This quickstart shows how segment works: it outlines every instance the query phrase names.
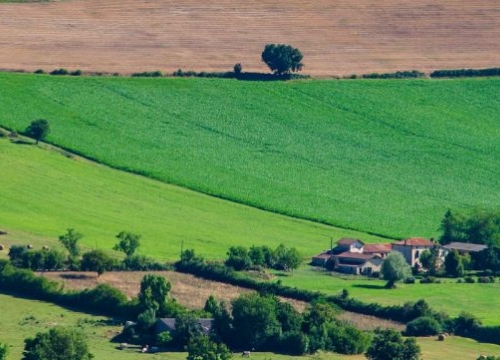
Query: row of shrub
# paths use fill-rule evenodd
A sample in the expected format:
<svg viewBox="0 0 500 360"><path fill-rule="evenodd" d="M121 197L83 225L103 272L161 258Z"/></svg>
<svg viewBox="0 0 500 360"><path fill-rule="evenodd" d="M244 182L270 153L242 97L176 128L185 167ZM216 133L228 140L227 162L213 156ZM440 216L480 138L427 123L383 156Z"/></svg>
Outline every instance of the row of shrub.
<svg viewBox="0 0 500 360"><path fill-rule="evenodd" d="M444 70L439 70L433 71L430 75L431 78L454 77L475 77L496 76L500 76L500 68L488 68L484 69L466 69Z"/></svg>
<svg viewBox="0 0 500 360"><path fill-rule="evenodd" d="M48 279L42 276L38 276L28 269L17 269L7 260L0 260L0 289L4 292L9 292L23 297L51 302L89 312L109 316L137 316L139 309L135 301L128 301L126 296L118 290L107 284L99 284L96 288L79 291L65 291L60 283Z"/></svg>
<svg viewBox="0 0 500 360"><path fill-rule="evenodd" d="M422 72L414 70L410 70L412 71L399 71L391 73L377 73L363 74L360 78L367 79L392 79L415 78L422 78L426 76L426 74Z"/></svg>
<svg viewBox="0 0 500 360"><path fill-rule="evenodd" d="M105 271L147 271L172 270L173 266L166 263L161 263L152 258L142 255L131 255L122 260L111 257L101 250L94 250L84 254L82 259L68 257L60 251L46 248L41 250L37 250L31 249L26 246L15 245L10 248L8 255L13 266L20 268L29 269L33 271L48 271L67 270L78 271L82 270L87 271L98 271L97 267L101 264L101 274ZM94 261L91 265L88 258L96 259L95 255L99 255L99 261ZM95 256L86 256L90 254Z"/></svg>
<svg viewBox="0 0 500 360"><path fill-rule="evenodd" d="M230 71L226 72L208 72L204 71L198 72L190 70L184 72L182 69L178 69L170 75L174 77L188 77L211 78L218 78L235 79L251 81L265 81L282 80L305 79L311 77L307 75L293 74L285 74L279 75L266 73L248 72L242 72L238 73ZM107 75L120 76L119 72L111 74L96 72L88 73L78 69L78 70L71 71L64 68L60 68L49 72L50 75L71 76L91 75L98 76ZM136 72L131 74L131 77L146 77L157 78L166 76L161 71L157 70L155 71L150 71ZM38 69L33 72L36 74L48 74L42 69Z"/></svg>

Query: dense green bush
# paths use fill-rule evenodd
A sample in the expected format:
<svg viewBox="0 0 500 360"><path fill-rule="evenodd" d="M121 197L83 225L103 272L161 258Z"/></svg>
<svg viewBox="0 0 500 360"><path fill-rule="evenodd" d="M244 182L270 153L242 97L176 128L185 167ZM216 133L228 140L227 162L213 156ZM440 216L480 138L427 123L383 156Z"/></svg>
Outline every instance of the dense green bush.
<svg viewBox="0 0 500 360"><path fill-rule="evenodd" d="M169 264L163 264L158 262L154 259L143 255L133 255L125 258L122 263L123 270L134 271L147 271L172 270L173 266Z"/></svg>
<svg viewBox="0 0 500 360"><path fill-rule="evenodd" d="M69 73L70 72L66 69L62 68L58 69L56 69L51 72L50 71L50 75L68 75Z"/></svg>
<svg viewBox="0 0 500 360"><path fill-rule="evenodd" d="M407 336L430 336L439 334L442 330L441 324L433 318L427 316L423 316L409 322L406 327L405 334Z"/></svg>
<svg viewBox="0 0 500 360"><path fill-rule="evenodd" d="M367 79L392 79L413 78L420 78L425 77L425 73L419 71L413 70L411 71L399 71L392 73L384 73L380 74L378 73L374 73L366 74L362 75L362 78Z"/></svg>
<svg viewBox="0 0 500 360"><path fill-rule="evenodd" d="M162 77L163 75L164 74L160 71L151 71L153 72L143 71L145 72L140 72L134 73L130 76L135 77Z"/></svg>

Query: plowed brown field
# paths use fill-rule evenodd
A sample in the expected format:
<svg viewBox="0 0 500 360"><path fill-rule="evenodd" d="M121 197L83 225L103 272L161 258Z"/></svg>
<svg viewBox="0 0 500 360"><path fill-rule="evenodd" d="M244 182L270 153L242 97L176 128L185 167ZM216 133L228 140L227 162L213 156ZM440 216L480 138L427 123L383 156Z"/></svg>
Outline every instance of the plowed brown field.
<svg viewBox="0 0 500 360"><path fill-rule="evenodd" d="M500 52L500 1L496 0L319 0L313 1L283 0L236 1L230 0L74 0L58 2L0 4L0 68L33 70L39 68L50 70L60 67L83 70L127 73L157 69L170 72L179 68L201 71L229 71L236 62L241 62L245 71L266 71L260 60L260 53L266 43L287 43L297 47L304 53L305 73L320 76L415 69L426 71L437 69L471 67L475 68L499 66Z"/></svg>

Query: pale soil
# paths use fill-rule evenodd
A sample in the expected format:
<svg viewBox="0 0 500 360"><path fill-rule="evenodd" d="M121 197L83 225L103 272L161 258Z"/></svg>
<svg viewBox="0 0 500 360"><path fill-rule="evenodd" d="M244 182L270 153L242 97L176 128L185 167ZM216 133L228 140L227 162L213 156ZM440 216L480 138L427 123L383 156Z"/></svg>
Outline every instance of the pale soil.
<svg viewBox="0 0 500 360"><path fill-rule="evenodd" d="M235 1L231 0L69 0L56 2L0 4L0 68L34 70L38 68L49 70L60 67L83 70L127 73L158 69L169 73L179 68L201 71L230 71L236 62L241 62L245 71L268 71L259 59L265 43L287 43L299 48L304 53L305 73L326 76L360 73L416 69L426 71L437 69L470 67L477 68L499 66L500 52L500 0L356 0L318 0L314 1L288 0Z"/></svg>
<svg viewBox="0 0 500 360"><path fill-rule="evenodd" d="M184 274L170 271L160 271L156 272L147 272L165 276L172 285L170 295L174 298L181 304L191 309L199 309L203 307L207 298L212 295L219 300L224 300L228 302L237 297L241 294L250 292L250 290L217 282L201 279L188 274ZM138 295L141 278L147 273L143 272L107 272L97 278L96 273L72 272L47 272L42 275L44 276L63 283L66 289L82 290L86 288L92 288L101 283L106 283L120 290L130 298ZM404 326L401 324L369 316L346 312L344 312L338 317L351 323L360 329L371 330L377 327L393 327L403 331ZM304 311L307 305L305 302L282 298L282 300L289 302L300 312Z"/></svg>

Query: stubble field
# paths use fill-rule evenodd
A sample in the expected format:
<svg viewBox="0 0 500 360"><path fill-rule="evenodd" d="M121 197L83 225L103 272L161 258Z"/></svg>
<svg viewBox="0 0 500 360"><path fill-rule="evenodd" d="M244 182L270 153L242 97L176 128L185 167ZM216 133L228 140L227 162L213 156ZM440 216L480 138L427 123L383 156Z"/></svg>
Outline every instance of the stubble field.
<svg viewBox="0 0 500 360"><path fill-rule="evenodd" d="M500 55L500 3L495 0L480 0L469 2L454 0L430 1L383 0L339 1L320 0L307 2L296 0L237 2L229 0L202 1L198 0L165 1L143 0L81 0L8 4L1 0L0 6L0 67L33 70L40 68L47 70L62 67L74 69L127 73L157 69L169 72L179 69L229 71L236 62L241 62L245 70L267 71L260 60L260 53L266 43L286 43L298 47L305 55L305 73L319 76L348 75L354 73L380 72L415 69L426 71L442 68L483 67L497 66Z"/></svg>

